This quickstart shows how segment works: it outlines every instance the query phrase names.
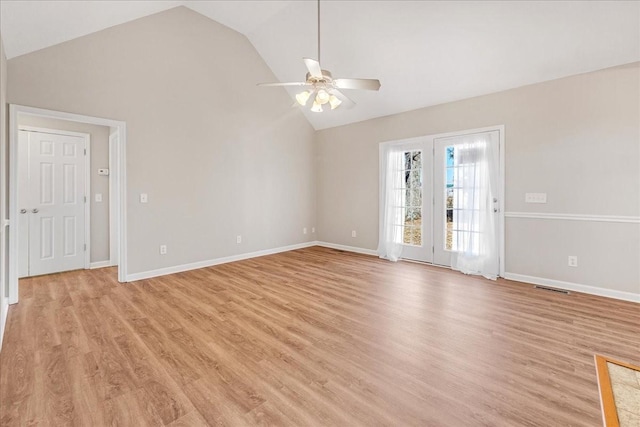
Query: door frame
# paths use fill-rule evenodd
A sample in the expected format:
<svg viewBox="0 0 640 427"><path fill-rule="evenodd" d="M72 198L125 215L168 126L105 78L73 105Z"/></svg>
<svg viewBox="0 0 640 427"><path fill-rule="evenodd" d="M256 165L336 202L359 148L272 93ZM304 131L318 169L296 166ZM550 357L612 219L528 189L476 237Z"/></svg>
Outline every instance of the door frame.
<svg viewBox="0 0 640 427"><path fill-rule="evenodd" d="M115 193L115 198L118 202L119 211L117 216L119 237L118 242L118 282L126 282L127 270L127 260L126 251L127 247L126 196L126 122L117 120L82 115L13 104L9 104L9 168L10 172L9 179L9 252L4 255L8 258L9 304L14 304L18 302L19 289L18 276L18 259L17 252L18 244L17 233L13 232L17 225L17 219L20 211L17 202L17 149L19 129L18 120L21 115L29 115L77 122L98 125L115 128L118 133L117 177L118 183Z"/></svg>
<svg viewBox="0 0 640 427"><path fill-rule="evenodd" d="M119 134L118 130L110 127L109 144L109 232L110 236L109 259L109 266L118 266L119 240L119 231L118 227L119 223L118 216L120 199L116 196L118 189L119 170L118 153L119 146L118 142L119 138Z"/></svg>
<svg viewBox="0 0 640 427"><path fill-rule="evenodd" d="M89 270L91 262L90 260L91 240L91 236L90 232L91 228L90 214L91 196L90 188L91 178L91 143L90 133L85 133L46 128L24 125L18 125L18 132L21 131L43 133L76 137L80 137L84 139L85 148L84 161L85 173L84 182L84 194L85 198L84 207L84 214L85 218L84 243L86 247L84 254L84 268ZM18 175L18 166L16 163L16 178ZM16 191L16 197L19 195ZM18 138L17 144L20 143ZM20 217L16 216L16 219Z"/></svg>
<svg viewBox="0 0 640 427"><path fill-rule="evenodd" d="M498 195L499 201L498 230L499 234L498 238L499 250L499 276L504 278L505 272L505 179L506 174L505 167L505 125L494 125L485 127L421 136L397 140L386 141L379 144L379 150L382 154L383 146L392 145L399 145L423 141L426 147L426 152L431 146L431 154L428 164L430 168L431 180L431 189L430 191L432 200L430 208L430 218L432 249L431 259L433 262L433 237L434 217L435 213L433 207L435 194L434 187L434 174L435 140L442 138L452 137L485 132L498 131L499 135L498 141L499 147L499 160ZM381 166L379 173L383 173ZM436 265L432 262L428 264Z"/></svg>

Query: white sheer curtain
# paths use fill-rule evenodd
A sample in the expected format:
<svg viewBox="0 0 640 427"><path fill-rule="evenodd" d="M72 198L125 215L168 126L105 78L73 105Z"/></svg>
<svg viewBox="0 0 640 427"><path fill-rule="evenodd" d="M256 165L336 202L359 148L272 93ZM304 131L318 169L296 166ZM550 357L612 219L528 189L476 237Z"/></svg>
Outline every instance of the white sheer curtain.
<svg viewBox="0 0 640 427"><path fill-rule="evenodd" d="M396 262L400 258L403 247L402 239L404 214L403 199L404 185L403 180L404 150L396 145L388 144L380 146L380 191L379 234L379 244L377 252L380 257Z"/></svg>
<svg viewBox="0 0 640 427"><path fill-rule="evenodd" d="M499 272L499 261L496 215L493 208L497 208L498 188L497 140L495 133L480 133L456 138L454 154L454 164L457 170L454 179L453 221L455 229L455 252L452 252L451 267L466 274L476 274L495 280Z"/></svg>

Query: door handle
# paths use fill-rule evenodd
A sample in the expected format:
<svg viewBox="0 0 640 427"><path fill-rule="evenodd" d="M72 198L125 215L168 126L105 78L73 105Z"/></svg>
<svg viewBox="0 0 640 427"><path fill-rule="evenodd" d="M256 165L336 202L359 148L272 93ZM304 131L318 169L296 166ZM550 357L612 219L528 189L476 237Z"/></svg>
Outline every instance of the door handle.
<svg viewBox="0 0 640 427"><path fill-rule="evenodd" d="M21 208L20 213L23 214L27 213L27 210L26 209L22 209Z"/></svg>
<svg viewBox="0 0 640 427"><path fill-rule="evenodd" d="M33 210L32 208L32 213L37 213L40 211L36 208L34 208Z"/></svg>

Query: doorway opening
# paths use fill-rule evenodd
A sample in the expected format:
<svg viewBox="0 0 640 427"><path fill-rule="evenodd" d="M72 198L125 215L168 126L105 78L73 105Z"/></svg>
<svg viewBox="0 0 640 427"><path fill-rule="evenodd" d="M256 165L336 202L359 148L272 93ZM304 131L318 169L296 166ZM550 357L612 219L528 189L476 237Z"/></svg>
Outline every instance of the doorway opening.
<svg viewBox="0 0 640 427"><path fill-rule="evenodd" d="M117 266L119 282L126 282L125 150L126 142L126 122L10 104L9 141L9 220L8 283L9 304L18 302L19 277L83 268L96 268Z"/></svg>

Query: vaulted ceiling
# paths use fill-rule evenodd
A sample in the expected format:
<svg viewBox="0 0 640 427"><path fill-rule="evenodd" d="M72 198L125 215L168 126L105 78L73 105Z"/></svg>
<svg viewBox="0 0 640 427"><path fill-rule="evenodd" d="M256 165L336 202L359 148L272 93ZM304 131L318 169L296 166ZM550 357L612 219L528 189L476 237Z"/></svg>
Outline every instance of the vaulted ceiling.
<svg viewBox="0 0 640 427"><path fill-rule="evenodd" d="M321 113L304 112L315 129L327 128L508 89L640 60L640 2L594 1L470 1L435 2L423 1L343 1L321 2L321 64L337 77L379 78L383 85L379 92L349 91L348 95L358 104L350 109L341 108ZM1 0L0 5L0 29L8 59L177 6L186 6L247 36L280 81L303 81L306 73L301 57L317 57L316 1L312 0L268 1L13 1ZM272 91L282 88L264 88L265 97Z"/></svg>

